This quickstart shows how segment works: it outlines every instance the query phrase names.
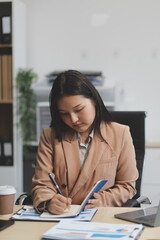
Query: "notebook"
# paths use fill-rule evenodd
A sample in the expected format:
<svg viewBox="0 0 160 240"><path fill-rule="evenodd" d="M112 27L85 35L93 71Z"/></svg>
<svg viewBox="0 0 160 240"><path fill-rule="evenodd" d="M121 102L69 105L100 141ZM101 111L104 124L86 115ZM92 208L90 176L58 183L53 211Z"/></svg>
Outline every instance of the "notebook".
<svg viewBox="0 0 160 240"><path fill-rule="evenodd" d="M69 209L64 214L56 215L48 213L47 211L41 214L37 213L33 207L34 206L24 206L14 214L13 213L12 219L16 220L29 221L59 221L63 219L68 219L72 218L73 220L84 221L90 221L93 217L97 210L96 208L88 209L89 210L84 210L84 208L90 198L92 198L94 193L99 191L107 182L107 180L99 180L94 186L84 200L81 205L71 205Z"/></svg>
<svg viewBox="0 0 160 240"><path fill-rule="evenodd" d="M160 226L160 203L159 201L159 205L155 207L151 207L143 209L133 211L129 212L119 213L121 214L115 214L114 216L117 218L129 221L146 225L153 227Z"/></svg>
<svg viewBox="0 0 160 240"><path fill-rule="evenodd" d="M79 215L82 210L84 210L85 205L87 204L88 200L92 198L94 193L98 192L107 182L107 180L101 180L97 182L93 187L86 197L83 201L81 205L71 205L70 208L65 211L65 213L58 215L51 214L48 212L44 212L41 214L41 218L50 218L48 217L54 218L52 217L58 218L63 217L61 218L68 217L73 217Z"/></svg>

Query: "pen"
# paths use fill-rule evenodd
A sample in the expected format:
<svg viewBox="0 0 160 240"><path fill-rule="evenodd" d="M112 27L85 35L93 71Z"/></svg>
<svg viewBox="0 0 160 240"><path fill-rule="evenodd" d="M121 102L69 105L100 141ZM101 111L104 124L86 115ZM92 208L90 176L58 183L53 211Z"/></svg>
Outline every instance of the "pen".
<svg viewBox="0 0 160 240"><path fill-rule="evenodd" d="M138 228L134 228L132 232L129 236L129 238L136 239L137 237L140 233L140 229Z"/></svg>
<svg viewBox="0 0 160 240"><path fill-rule="evenodd" d="M50 172L49 174L48 174L52 183L56 189L57 193L58 193L62 195L62 193L58 185L55 180L55 179Z"/></svg>

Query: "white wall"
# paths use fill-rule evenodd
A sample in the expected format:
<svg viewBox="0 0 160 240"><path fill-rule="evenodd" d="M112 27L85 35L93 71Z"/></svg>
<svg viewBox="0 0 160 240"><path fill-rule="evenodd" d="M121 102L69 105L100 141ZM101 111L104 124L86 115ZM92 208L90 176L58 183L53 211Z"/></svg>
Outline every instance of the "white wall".
<svg viewBox="0 0 160 240"><path fill-rule="evenodd" d="M27 22L28 26L27 30L28 54L28 66L34 69L39 74L39 81L44 80L45 75L55 70L62 70L70 68L81 70L99 70L103 72L106 79L106 85L116 85L118 91L116 108L122 110L144 110L147 112L146 127L146 142L160 142L160 131L159 127L160 117L159 108L160 96L159 92L160 86L160 30L159 26L160 20L160 1L156 0L64 0L26 0L28 16Z"/></svg>

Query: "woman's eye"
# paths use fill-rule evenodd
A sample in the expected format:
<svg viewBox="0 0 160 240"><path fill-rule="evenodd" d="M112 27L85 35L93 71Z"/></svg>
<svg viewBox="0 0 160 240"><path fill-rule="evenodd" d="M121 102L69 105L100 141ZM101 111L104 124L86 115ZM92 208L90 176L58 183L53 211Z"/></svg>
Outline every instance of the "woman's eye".
<svg viewBox="0 0 160 240"><path fill-rule="evenodd" d="M76 112L80 112L84 109L82 108L75 111Z"/></svg>
<svg viewBox="0 0 160 240"><path fill-rule="evenodd" d="M76 110L75 112L77 113L81 111L82 110Z"/></svg>

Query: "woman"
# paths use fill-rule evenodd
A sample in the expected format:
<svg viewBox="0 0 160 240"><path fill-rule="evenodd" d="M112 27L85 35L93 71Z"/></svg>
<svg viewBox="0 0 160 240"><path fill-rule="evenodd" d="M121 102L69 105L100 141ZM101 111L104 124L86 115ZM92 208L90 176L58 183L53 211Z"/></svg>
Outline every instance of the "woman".
<svg viewBox="0 0 160 240"><path fill-rule="evenodd" d="M40 211L45 207L50 213L59 214L63 213L70 204L80 204L97 181L101 179L109 180L100 192L94 194L94 199L89 200L86 208L92 208L102 206L120 206L135 195L136 191L135 186L135 182L138 177L138 172L136 167L135 152L130 132L128 127L111 121L111 117L104 104L99 94L95 88L86 77L79 72L74 70L70 70L61 73L56 79L51 90L50 97L51 127L43 130L40 141L37 156L35 174L32 180L32 196L35 208ZM57 193L48 176L48 173L52 173L63 195Z"/></svg>

